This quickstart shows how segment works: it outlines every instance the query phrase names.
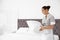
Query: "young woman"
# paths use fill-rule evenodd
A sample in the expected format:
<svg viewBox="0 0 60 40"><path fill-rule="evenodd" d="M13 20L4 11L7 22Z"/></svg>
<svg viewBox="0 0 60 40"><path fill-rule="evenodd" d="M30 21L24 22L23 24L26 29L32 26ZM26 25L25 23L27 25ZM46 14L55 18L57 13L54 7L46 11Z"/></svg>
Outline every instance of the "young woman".
<svg viewBox="0 0 60 40"><path fill-rule="evenodd" d="M40 32L41 31L47 30L48 34L46 35L50 35L48 39L46 40L53 40L52 36L53 37L54 36L49 34L53 34L53 29L55 24L55 20L54 16L49 13L50 6L43 6L42 9L42 13L45 15L42 20L42 25L44 25L40 28Z"/></svg>

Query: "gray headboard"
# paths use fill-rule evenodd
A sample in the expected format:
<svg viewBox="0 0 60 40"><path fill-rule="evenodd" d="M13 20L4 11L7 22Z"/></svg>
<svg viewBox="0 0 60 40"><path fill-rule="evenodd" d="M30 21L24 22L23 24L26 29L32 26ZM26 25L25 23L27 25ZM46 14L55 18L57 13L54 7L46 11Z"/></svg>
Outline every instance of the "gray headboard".
<svg viewBox="0 0 60 40"><path fill-rule="evenodd" d="M18 29L21 27L29 27L26 22L26 21L31 20L33 20L41 22L43 20L41 19L18 19ZM55 19L56 23L55 28L54 26L53 33L59 35L60 35L60 19Z"/></svg>

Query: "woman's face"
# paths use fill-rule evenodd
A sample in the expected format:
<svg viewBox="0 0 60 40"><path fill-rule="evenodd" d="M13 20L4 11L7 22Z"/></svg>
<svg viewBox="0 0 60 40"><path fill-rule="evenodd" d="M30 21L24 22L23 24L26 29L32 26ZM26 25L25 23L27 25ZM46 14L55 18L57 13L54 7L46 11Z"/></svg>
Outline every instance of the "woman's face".
<svg viewBox="0 0 60 40"><path fill-rule="evenodd" d="M42 7L42 13L45 15L49 14L48 13L48 9L43 9Z"/></svg>

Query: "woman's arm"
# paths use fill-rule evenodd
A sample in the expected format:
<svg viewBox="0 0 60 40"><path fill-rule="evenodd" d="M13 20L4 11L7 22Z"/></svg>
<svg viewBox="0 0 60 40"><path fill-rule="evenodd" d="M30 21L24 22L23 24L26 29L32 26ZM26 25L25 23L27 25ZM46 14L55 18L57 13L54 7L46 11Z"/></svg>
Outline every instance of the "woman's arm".
<svg viewBox="0 0 60 40"><path fill-rule="evenodd" d="M54 25L51 25L44 27L44 29L53 29L54 27Z"/></svg>
<svg viewBox="0 0 60 40"><path fill-rule="evenodd" d="M47 26L42 26L40 29L40 31L47 29L53 29L54 27L54 25L51 25Z"/></svg>

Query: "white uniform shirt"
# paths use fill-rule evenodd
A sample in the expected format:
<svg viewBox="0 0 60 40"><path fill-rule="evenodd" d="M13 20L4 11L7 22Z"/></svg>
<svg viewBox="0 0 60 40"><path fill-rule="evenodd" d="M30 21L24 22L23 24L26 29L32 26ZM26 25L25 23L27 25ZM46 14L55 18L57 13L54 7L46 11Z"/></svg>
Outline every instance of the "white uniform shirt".
<svg viewBox="0 0 60 40"><path fill-rule="evenodd" d="M43 26L54 25L55 23L55 19L53 15L49 14L48 14L46 19L45 15L42 20L42 24ZM50 34L53 33L53 30L45 29L47 30L44 30L45 35L46 33Z"/></svg>
<svg viewBox="0 0 60 40"><path fill-rule="evenodd" d="M42 20L42 23L44 26L53 25L55 24L55 19L53 15L49 14L48 13L47 18L45 16Z"/></svg>

